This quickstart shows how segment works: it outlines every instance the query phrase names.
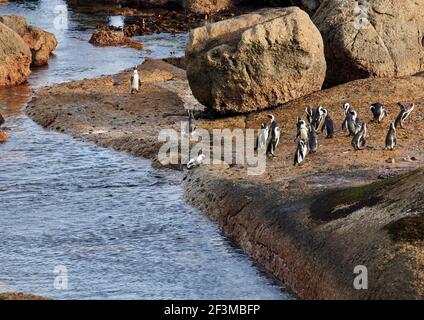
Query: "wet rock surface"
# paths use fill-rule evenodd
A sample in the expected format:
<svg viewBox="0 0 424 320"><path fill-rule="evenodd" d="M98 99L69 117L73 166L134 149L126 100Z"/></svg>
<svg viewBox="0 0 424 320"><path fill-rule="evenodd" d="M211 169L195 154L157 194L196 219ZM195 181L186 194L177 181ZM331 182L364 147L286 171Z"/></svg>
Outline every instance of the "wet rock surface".
<svg viewBox="0 0 424 320"><path fill-rule="evenodd" d="M138 49L142 49L142 44L138 42L133 41L130 37L128 37L121 31L112 30L103 26L97 29L93 34L89 41L92 44L98 46L126 46Z"/></svg>

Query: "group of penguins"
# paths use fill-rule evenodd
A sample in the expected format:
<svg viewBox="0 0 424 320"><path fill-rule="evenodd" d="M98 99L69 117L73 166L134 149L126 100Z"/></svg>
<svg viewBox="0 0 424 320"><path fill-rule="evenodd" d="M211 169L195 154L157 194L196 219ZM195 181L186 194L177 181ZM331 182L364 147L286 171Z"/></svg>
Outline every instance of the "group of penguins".
<svg viewBox="0 0 424 320"><path fill-rule="evenodd" d="M297 131L295 140L296 144L296 149L294 159L294 166L301 164L309 153L316 153L318 150L318 133L321 132L329 139L334 138L334 123L327 109L321 106L316 108L309 107L305 109L306 116L308 123L300 117L297 117L296 124ZM344 119L342 125L342 130L348 133L352 138L352 147L356 150L363 150L366 145L368 135L366 122L362 122L359 117L358 112L353 109L349 103L344 103L343 107L344 115ZM270 120L269 126L262 122L256 141L255 150L266 150L266 155L274 157L280 138L281 130L276 121L274 115L270 114L267 116ZM396 129L399 127L403 129L405 120L408 118L414 109L415 105L413 104L404 105L399 103L400 111L394 123L390 123L389 129L386 136L385 145L385 150L393 150L397 144ZM374 103L370 107L373 117L372 121L379 124L388 114L387 110L383 104L379 103Z"/></svg>

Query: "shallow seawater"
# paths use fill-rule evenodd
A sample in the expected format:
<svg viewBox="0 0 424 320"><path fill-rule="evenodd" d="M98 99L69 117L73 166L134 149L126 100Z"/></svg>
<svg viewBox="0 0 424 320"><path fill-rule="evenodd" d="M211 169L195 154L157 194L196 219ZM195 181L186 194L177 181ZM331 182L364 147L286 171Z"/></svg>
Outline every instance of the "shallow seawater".
<svg viewBox="0 0 424 320"><path fill-rule="evenodd" d="M60 299L288 299L281 285L260 271L250 258L232 245L220 232L217 226L199 211L187 205L182 198L181 175L170 171L153 169L148 161L75 140L66 135L42 129L24 114L24 108L33 88L56 83L114 73L140 63L145 56L166 57L172 51L182 55L187 39L186 35L175 36L163 34L141 38L147 51L118 48L96 48L87 43L93 29L101 22L120 23L118 18L98 17L67 12L68 23L65 29L56 29L54 23L56 6L65 6L64 1L52 0L0 4L0 14L12 13L26 16L30 22L56 34L60 44L49 66L34 71L28 85L0 90L0 112L6 116L11 141L0 146L0 291L24 291Z"/></svg>

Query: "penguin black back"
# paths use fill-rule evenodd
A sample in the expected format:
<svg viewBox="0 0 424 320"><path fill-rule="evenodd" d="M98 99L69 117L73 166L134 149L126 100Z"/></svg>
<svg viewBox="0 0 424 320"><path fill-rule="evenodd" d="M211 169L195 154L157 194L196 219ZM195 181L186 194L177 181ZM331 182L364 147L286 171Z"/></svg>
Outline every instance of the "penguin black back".
<svg viewBox="0 0 424 320"><path fill-rule="evenodd" d="M328 114L325 119L324 126L323 125L323 130L326 136L326 138L330 138L329 139L334 137L334 123L329 114Z"/></svg>
<svg viewBox="0 0 424 320"><path fill-rule="evenodd" d="M309 131L309 151L312 153L316 153L318 150L318 137L316 132L314 128L312 126Z"/></svg>
<svg viewBox="0 0 424 320"><path fill-rule="evenodd" d="M400 111L396 119L395 123L395 127L396 129L399 125L403 130L404 126L404 122L410 115L414 109L415 105L414 104L410 104L406 106L399 103L400 109Z"/></svg>

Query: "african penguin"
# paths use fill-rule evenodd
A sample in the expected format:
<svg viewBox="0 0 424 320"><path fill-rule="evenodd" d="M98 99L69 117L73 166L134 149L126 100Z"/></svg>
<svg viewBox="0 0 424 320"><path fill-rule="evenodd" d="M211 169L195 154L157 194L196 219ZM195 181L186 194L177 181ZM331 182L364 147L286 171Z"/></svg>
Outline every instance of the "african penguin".
<svg viewBox="0 0 424 320"><path fill-rule="evenodd" d="M370 106L370 109L373 114L373 119L372 121L377 123L381 123L381 122L388 114L388 113L383 104L379 103L375 103Z"/></svg>
<svg viewBox="0 0 424 320"><path fill-rule="evenodd" d="M326 119L325 117L324 124L322 130L327 138L329 138L329 139L334 137L334 123L329 114L327 114Z"/></svg>
<svg viewBox="0 0 424 320"><path fill-rule="evenodd" d="M406 106L399 103L400 109L399 115L397 117L395 122L395 126L396 128L400 125L401 128L404 129L404 121L409 117L413 110L414 110L415 106L413 103L411 104L406 105Z"/></svg>
<svg viewBox="0 0 424 320"><path fill-rule="evenodd" d="M275 156L275 152L277 147L278 146L281 133L281 131L276 122L275 119L274 115L270 114L268 116L270 119L269 134L270 138L268 139L269 141L267 146L267 150L266 154L270 156Z"/></svg>
<svg viewBox="0 0 424 320"><path fill-rule="evenodd" d="M295 153L294 162L294 166L299 165L303 162L306 157L308 150L308 148L306 144L303 140L298 140L297 144L297 148Z"/></svg>
<svg viewBox="0 0 424 320"><path fill-rule="evenodd" d="M354 135L352 141L352 145L355 150L363 150L366 144L367 132L367 127L366 123L362 123L361 126L360 130Z"/></svg>
<svg viewBox="0 0 424 320"><path fill-rule="evenodd" d="M264 150L266 147L268 139L269 134L269 130L268 126L265 125L267 124L262 123L257 137L255 146L255 150Z"/></svg>
<svg viewBox="0 0 424 320"><path fill-rule="evenodd" d="M297 129L297 132L295 141L299 140L299 139L304 141L305 143L308 142L309 138L309 130L307 125L305 121L299 117L297 117L296 125Z"/></svg>
<svg viewBox="0 0 424 320"><path fill-rule="evenodd" d="M134 94L132 93L137 92L138 93L141 86L141 81L140 77L138 73L137 67L135 67L133 71L133 73L131 77L131 94Z"/></svg>
<svg viewBox="0 0 424 320"><path fill-rule="evenodd" d="M347 121L349 112L350 108L351 108L349 103L344 103L343 107L344 111L344 119L342 125L342 130L345 131L350 131L348 130Z"/></svg>
<svg viewBox="0 0 424 320"><path fill-rule="evenodd" d="M349 135L350 136L354 136L359 130L361 126L360 121L358 117L358 115L356 111L350 108L346 116L346 125Z"/></svg>
<svg viewBox="0 0 424 320"><path fill-rule="evenodd" d="M206 156L202 154L201 154L196 158L194 158L190 160L187 164L187 169L191 169L199 166L204 163L202 162L205 160Z"/></svg>
<svg viewBox="0 0 424 320"><path fill-rule="evenodd" d="M315 129L317 132L322 131L322 129L324 122L325 118L328 113L327 109L326 109L321 106L317 108L314 119L312 123L312 125Z"/></svg>
<svg viewBox="0 0 424 320"><path fill-rule="evenodd" d="M188 116L188 132L190 136L196 129L195 120L193 110L189 109L187 110Z"/></svg>
<svg viewBox="0 0 424 320"><path fill-rule="evenodd" d="M316 132L314 128L311 127L309 133L309 142L308 140L309 146L309 152L312 153L316 153L318 150L318 137Z"/></svg>
<svg viewBox="0 0 424 320"><path fill-rule="evenodd" d="M386 137L385 145L385 149L388 150L394 150L397 144L396 131L395 124L393 123L391 123Z"/></svg>
<svg viewBox="0 0 424 320"><path fill-rule="evenodd" d="M309 123L311 126L314 119L316 110L310 107L307 107L305 110L306 115L308 123Z"/></svg>

